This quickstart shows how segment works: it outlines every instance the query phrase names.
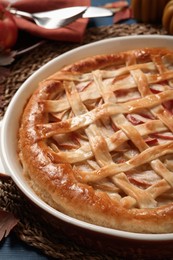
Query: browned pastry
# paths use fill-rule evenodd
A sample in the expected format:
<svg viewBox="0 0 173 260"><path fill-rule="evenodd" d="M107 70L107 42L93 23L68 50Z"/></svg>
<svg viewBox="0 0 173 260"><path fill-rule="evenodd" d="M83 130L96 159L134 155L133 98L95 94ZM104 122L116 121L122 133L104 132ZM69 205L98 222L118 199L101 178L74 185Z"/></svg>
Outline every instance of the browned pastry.
<svg viewBox="0 0 173 260"><path fill-rule="evenodd" d="M115 229L145 233L166 233L173 232L173 52L169 50L160 48L147 48L107 55L99 55L79 61L64 68L43 81L27 103L22 116L19 134L19 155L23 168L23 172L34 191L47 203L58 210L73 217L90 223Z"/></svg>

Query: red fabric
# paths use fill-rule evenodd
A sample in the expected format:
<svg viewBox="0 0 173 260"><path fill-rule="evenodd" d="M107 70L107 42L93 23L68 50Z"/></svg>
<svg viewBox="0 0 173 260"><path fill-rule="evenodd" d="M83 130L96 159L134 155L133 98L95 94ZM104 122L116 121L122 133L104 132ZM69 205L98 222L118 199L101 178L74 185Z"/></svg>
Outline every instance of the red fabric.
<svg viewBox="0 0 173 260"><path fill-rule="evenodd" d="M56 29L47 29L40 27L33 23L22 18L16 17L14 16L16 22L19 29L28 31L30 33L36 36L49 39L63 41L79 42L82 41L88 21L88 19L79 19L65 27ZM56 9L73 6L90 6L90 0L82 0L84 1L78 0L0 0L0 3L4 5L5 6L10 6L23 11L32 12L30 13L46 11Z"/></svg>
<svg viewBox="0 0 173 260"><path fill-rule="evenodd" d="M126 8L125 8L121 10L114 15L113 22L116 23L120 22L124 20L127 20L132 18L132 14L131 9L132 8L128 7Z"/></svg>
<svg viewBox="0 0 173 260"><path fill-rule="evenodd" d="M106 3L106 4L102 6L108 9L112 9L114 10L115 8L115 13L113 19L113 23L118 23L124 20L127 20L133 18L132 15L131 8L129 2L125 0L122 0L114 2L110 3Z"/></svg>

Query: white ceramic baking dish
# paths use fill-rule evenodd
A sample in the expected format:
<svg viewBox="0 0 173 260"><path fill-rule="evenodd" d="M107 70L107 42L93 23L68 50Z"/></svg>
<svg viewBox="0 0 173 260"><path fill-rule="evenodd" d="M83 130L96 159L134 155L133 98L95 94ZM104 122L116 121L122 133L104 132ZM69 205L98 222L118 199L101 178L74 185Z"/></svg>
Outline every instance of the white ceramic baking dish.
<svg viewBox="0 0 173 260"><path fill-rule="evenodd" d="M86 223L70 217L52 208L40 199L27 184L22 174L21 166L18 159L17 150L17 132L18 130L20 117L24 106L30 96L37 87L38 82L60 69L64 66L73 62L92 55L116 52L142 47L164 47L173 48L173 37L171 36L147 35L149 36L131 36L112 38L85 45L63 54L47 63L26 80L18 90L10 103L5 115L1 123L1 134L0 138L1 146L2 171L9 174L19 188L33 204L37 209L42 211L44 216L50 222L57 228L61 227L62 232L66 232L66 234L79 243L101 250L105 249L119 256L131 257L129 259L140 257L146 256L157 257L157 260L161 255L161 259L171 255L173 239L173 234L139 234L115 230Z"/></svg>

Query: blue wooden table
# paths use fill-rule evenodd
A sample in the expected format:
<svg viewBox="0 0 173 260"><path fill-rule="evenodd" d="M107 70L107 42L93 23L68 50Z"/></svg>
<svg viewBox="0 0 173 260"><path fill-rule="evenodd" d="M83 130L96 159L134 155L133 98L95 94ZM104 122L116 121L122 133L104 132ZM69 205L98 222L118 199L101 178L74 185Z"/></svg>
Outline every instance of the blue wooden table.
<svg viewBox="0 0 173 260"><path fill-rule="evenodd" d="M0 260L21 260L19 259L28 260L42 260L51 259L51 258L44 255L38 250L34 248L27 245L16 237L12 232L7 238L0 242ZM92 19L89 24L90 28L92 26L102 26L111 25L113 21L112 17L109 17L105 18L100 18ZM93 6L100 6L106 4L104 3L116 2L116 0L92 0L91 2ZM128 23L132 23L134 21L128 21Z"/></svg>

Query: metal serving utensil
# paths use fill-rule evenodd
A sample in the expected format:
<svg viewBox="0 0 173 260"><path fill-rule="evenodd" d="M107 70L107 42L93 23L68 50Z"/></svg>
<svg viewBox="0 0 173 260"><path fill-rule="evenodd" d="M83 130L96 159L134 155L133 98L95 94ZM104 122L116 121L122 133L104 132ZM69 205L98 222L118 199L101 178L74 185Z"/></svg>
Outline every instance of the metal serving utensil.
<svg viewBox="0 0 173 260"><path fill-rule="evenodd" d="M47 29L54 29L66 26L74 21L79 18L88 18L103 17L112 16L113 12L105 8L99 7L98 7L76 6L74 7L69 7L55 10L37 13L30 13L13 9L9 9L10 12L15 15L20 16L31 21L36 23L38 25Z"/></svg>

